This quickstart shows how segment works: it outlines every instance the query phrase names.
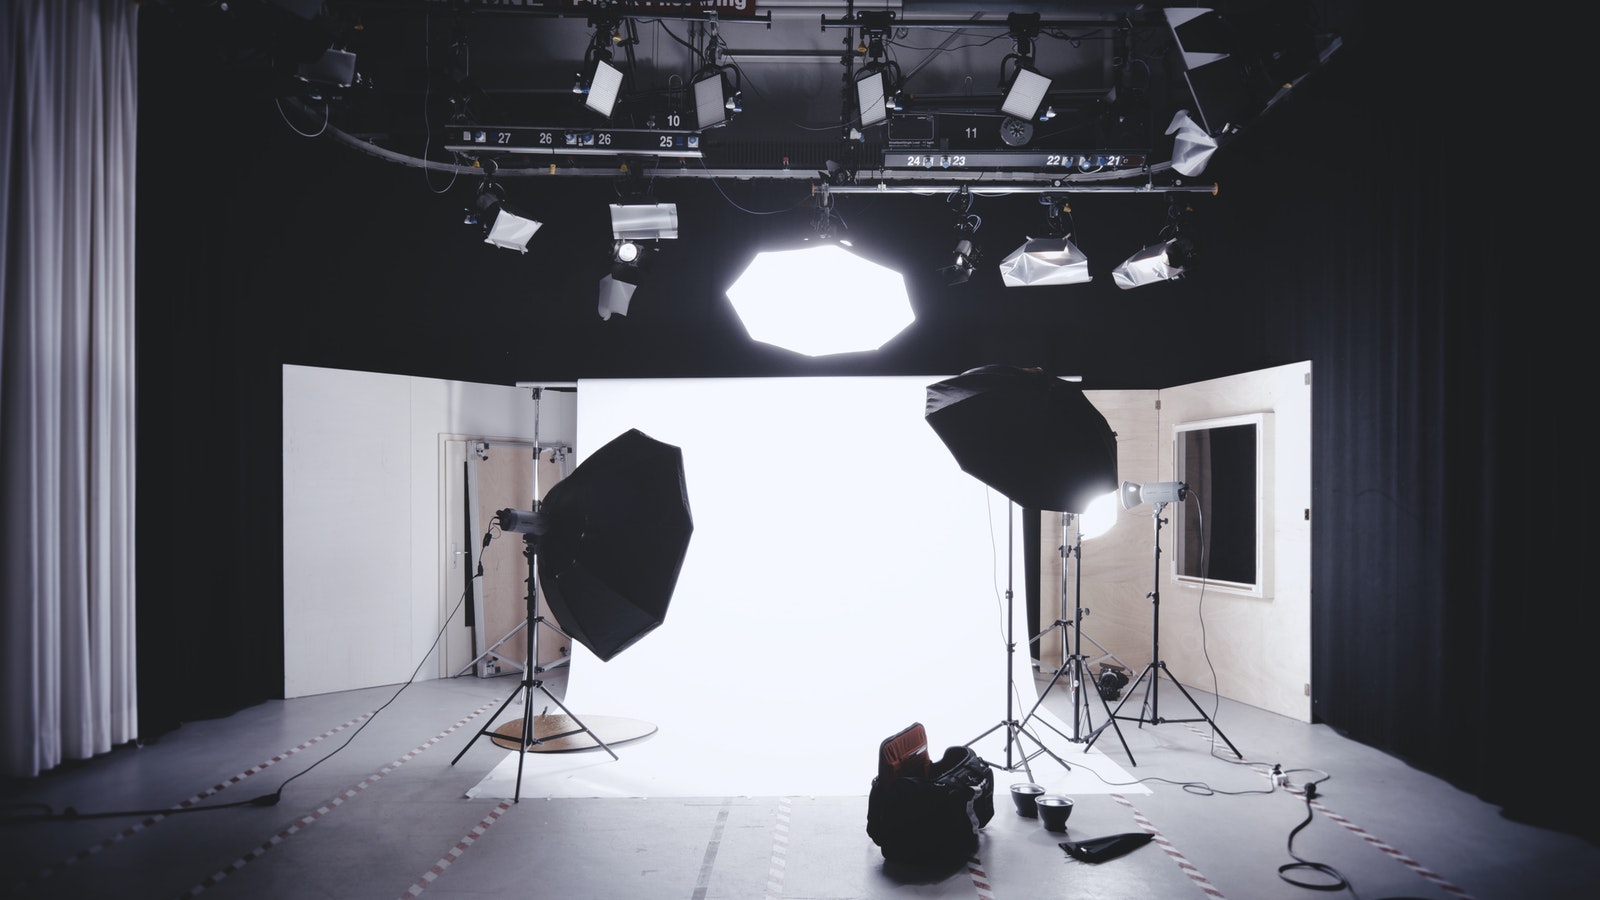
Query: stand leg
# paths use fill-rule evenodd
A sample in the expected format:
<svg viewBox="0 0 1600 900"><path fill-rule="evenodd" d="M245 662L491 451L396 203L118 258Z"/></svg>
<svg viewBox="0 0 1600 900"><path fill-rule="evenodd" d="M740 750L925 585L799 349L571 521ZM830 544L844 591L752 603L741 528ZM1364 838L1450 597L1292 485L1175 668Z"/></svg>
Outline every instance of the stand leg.
<svg viewBox="0 0 1600 900"><path fill-rule="evenodd" d="M524 533L524 553L529 563L527 602L527 659L522 680L489 720L475 734L451 762L453 766L479 738L490 732L494 722L520 691L524 696L524 712L514 802L520 802L520 790L524 765L528 748L549 739L585 732L615 760L619 757L599 736L580 721L534 675L541 670L537 663L537 628L544 620L537 612L537 574L536 569L537 535ZM535 737L533 701L533 692L536 688L559 707L579 727L541 740Z"/></svg>
<svg viewBox="0 0 1600 900"><path fill-rule="evenodd" d="M1145 723L1156 725L1171 722L1205 722L1239 759L1243 759L1242 755L1179 680L1174 677L1164 661L1157 661L1148 665L1128 688L1128 692L1113 713L1113 717L1140 723L1141 727ZM1197 713L1198 718L1184 718L1180 719L1164 718L1159 715L1159 678L1164 674L1176 686ZM1141 715L1136 717L1121 716L1118 712L1131 696L1133 690L1147 675L1151 679L1142 707Z"/></svg>
<svg viewBox="0 0 1600 900"><path fill-rule="evenodd" d="M1074 699L1074 722L1072 735L1061 735L1066 739L1075 743L1083 743L1086 753L1108 725L1115 730L1126 754L1132 764L1133 755L1116 721L1117 717L1103 695L1095 688L1094 692L1106 713L1106 718L1099 727L1094 726L1087 702L1079 709L1077 695ZM1084 690L1085 684L1094 684L1087 671L1084 656L1073 654L1064 670L1073 672L1071 680L1075 692ZM1024 722L1033 717L1034 713L1043 702L1047 689ZM1059 730L1045 721L1046 727L1061 734ZM1084 734L1082 727L1088 727L1088 733Z"/></svg>
<svg viewBox="0 0 1600 900"><path fill-rule="evenodd" d="M472 659L456 673L456 678L470 671L479 663L491 657L500 657L499 647L508 641L527 625L526 620L522 623L518 623L510 632L490 646L482 653ZM509 658L505 658L506 663L517 668L525 668L525 664L518 664Z"/></svg>
<svg viewBox="0 0 1600 900"><path fill-rule="evenodd" d="M616 761L618 755L592 731L580 721L539 681L533 681L532 686L537 688L577 724L579 728L543 739L535 739L534 718L531 689L525 695L525 701L522 736L518 759L518 771L514 796L514 802L520 802L520 788L527 749L545 740L568 736L577 733L588 733L591 738Z"/></svg>
<svg viewBox="0 0 1600 900"><path fill-rule="evenodd" d="M1086 633L1082 633L1081 637L1090 643L1100 651L1100 655L1091 660L1086 655L1085 660L1086 665L1096 662L1100 662L1108 659L1124 670L1131 672L1133 668L1125 664L1114 654Z"/></svg>
<svg viewBox="0 0 1600 900"><path fill-rule="evenodd" d="M1063 525L1061 599L1064 605L1066 594L1066 561L1069 556L1075 559L1074 622L1069 623L1059 619L1052 627L1061 627L1063 662L1023 721L1031 720L1063 673L1071 672L1069 682L1073 691L1073 735L1061 735L1073 743L1085 743L1085 752L1091 747L1094 739L1108 725L1114 728L1131 761L1132 755L1109 705L1096 688L1095 692L1107 714L1106 720L1098 729L1093 726L1090 710L1082 695L1085 684L1093 684L1085 669L1085 658L1081 652L1081 642L1084 637L1081 627L1082 619L1086 613L1081 604L1081 528L1070 549L1066 541L1067 531L1075 514L1064 513L1062 519ZM1074 627L1074 651L1067 655L1066 627ZM1090 737L1085 737L1082 730L1086 724L1090 730ZM1058 729L1046 722L1046 726L1060 734Z"/></svg>
<svg viewBox="0 0 1600 900"><path fill-rule="evenodd" d="M1006 593L1006 718L963 745L969 747L998 730L1005 729L1006 735L1004 771L1015 771L1020 764L1030 781L1034 781L1028 762L1039 755L1048 755L1069 772L1072 766L1052 751L1037 737L1026 730L1023 723L1013 717L1015 695L1014 658L1016 646L1014 640L1014 595L1012 577L1014 552L1012 538L1014 511L1008 517L1008 581ZM1024 735L1039 747L1031 753L1023 749L1020 740ZM989 762L990 767L995 767L995 763Z"/></svg>
<svg viewBox="0 0 1600 900"><path fill-rule="evenodd" d="M489 718L488 723L492 724L519 693L530 686L530 682L523 680L507 697ZM478 737L487 732L490 725L486 724L458 753L451 761L452 767L462 758Z"/></svg>

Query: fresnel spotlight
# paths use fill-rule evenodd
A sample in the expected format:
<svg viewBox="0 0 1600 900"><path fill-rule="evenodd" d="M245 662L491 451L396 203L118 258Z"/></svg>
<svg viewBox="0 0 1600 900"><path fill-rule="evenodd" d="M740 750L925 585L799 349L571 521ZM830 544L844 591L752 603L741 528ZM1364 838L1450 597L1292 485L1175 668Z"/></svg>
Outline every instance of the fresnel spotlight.
<svg viewBox="0 0 1600 900"><path fill-rule="evenodd" d="M641 280L642 273L657 250L655 242L664 239L676 239L679 233L676 204L648 202L610 205L613 237L609 272L600 279L598 311L601 319L609 319L612 314L626 315L633 295Z"/></svg>
<svg viewBox="0 0 1600 900"><path fill-rule="evenodd" d="M641 280L643 272L655 251L654 247L633 239L618 239L613 242L612 260L608 274L601 278L599 290L599 314L602 319L609 319L612 314L624 315L628 313L631 298Z"/></svg>
<svg viewBox="0 0 1600 900"><path fill-rule="evenodd" d="M1046 193L1039 202L1047 207L1047 237L1031 237L1004 259L999 267L1004 284L1009 287L1084 283L1092 280L1086 255L1070 241L1070 231L1064 215L1070 216L1070 209L1062 199Z"/></svg>
<svg viewBox="0 0 1600 900"><path fill-rule="evenodd" d="M947 196L947 205L957 214L955 229L960 236L950 254L950 263L937 270L949 285L964 284L970 279L981 259L982 251L975 239L976 233L981 226L981 217L971 213L972 198L968 186L962 185L959 190Z"/></svg>
<svg viewBox="0 0 1600 900"><path fill-rule="evenodd" d="M505 191L500 185L491 180L495 167L490 160L486 165L486 179L479 187L472 204L465 212L464 224L481 231L485 235L484 242L526 254L526 244L543 224L516 212L507 205Z"/></svg>
<svg viewBox="0 0 1600 900"><path fill-rule="evenodd" d="M1173 198L1169 197L1168 222L1161 232L1158 241L1136 252L1113 271L1113 276L1118 287L1125 290L1148 284L1179 279L1185 274L1197 256L1193 242L1181 232L1181 218L1189 210Z"/></svg>

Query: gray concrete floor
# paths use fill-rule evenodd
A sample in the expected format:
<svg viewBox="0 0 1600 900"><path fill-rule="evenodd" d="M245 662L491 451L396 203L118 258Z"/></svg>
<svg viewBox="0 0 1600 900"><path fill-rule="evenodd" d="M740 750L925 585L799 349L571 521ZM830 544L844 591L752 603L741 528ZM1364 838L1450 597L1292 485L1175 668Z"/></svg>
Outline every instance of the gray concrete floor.
<svg viewBox="0 0 1600 900"><path fill-rule="evenodd" d="M1241 898L1343 895L1358 898L1600 898L1600 848L1578 837L1509 821L1497 808L1320 725L1308 725L1223 699L1216 707L1216 724L1256 769L1214 752L1205 723L1121 721L1134 765L1109 730L1094 745L1151 788L1152 793L1079 796L1064 836L1016 814L1004 789L1021 773L997 772L996 814L983 830L977 855L942 872L915 872L885 861L865 832L868 769L859 796L470 800L464 796L507 753L481 738L453 765L480 725L472 712L511 696L518 675L489 679L465 677L412 684L362 728L362 717L393 697L398 686L263 703L225 718L191 723L143 746L125 748L8 788L3 846L5 896L36 898L481 898L492 897L855 900L859 898ZM1058 842L1128 832L1153 832L1155 841L1118 859L1094 865L1069 858ZM1071 694L1059 686L1046 695L1045 707L1070 723ZM1288 771L1288 785L1274 788L1258 766L1275 761ZM1164 689L1162 713L1181 718L1190 708ZM183 812L275 795L277 804ZM1538 767L1508 751L1507 766ZM1138 694L1121 710L1139 719ZM559 695L559 673L543 680ZM1212 697L1191 689L1209 712ZM1308 800L1305 784L1323 778ZM1334 892L1294 884L1335 885Z"/></svg>

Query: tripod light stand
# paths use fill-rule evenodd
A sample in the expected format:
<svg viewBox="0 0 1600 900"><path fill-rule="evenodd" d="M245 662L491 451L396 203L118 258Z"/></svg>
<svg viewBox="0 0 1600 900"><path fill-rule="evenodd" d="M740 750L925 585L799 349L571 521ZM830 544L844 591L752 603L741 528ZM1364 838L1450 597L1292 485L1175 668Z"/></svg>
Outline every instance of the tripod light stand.
<svg viewBox="0 0 1600 900"><path fill-rule="evenodd" d="M489 733L492 739L509 737L491 729L499 716L520 693L524 698L524 711L518 743L519 755L514 802L519 802L524 763L528 749L541 743L585 733L614 759L618 756L599 736L580 721L544 684L537 676L544 670L537 662L537 635L540 624L559 631L539 614L536 563L539 539L549 528L540 513L505 508L496 514L503 532L523 532L523 553L528 562L529 572L526 595L528 623L526 628L527 660L520 683L452 761L453 766L482 735ZM535 736L534 693L536 689L557 705L577 727L559 733Z"/></svg>
<svg viewBox="0 0 1600 900"><path fill-rule="evenodd" d="M1006 603L1006 718L964 744L969 747L991 734L1003 728L1006 732L1004 771L1015 771L1020 766L1027 775L1029 782L1034 781L1028 762L1040 755L1048 755L1070 772L1071 766L1036 737L1025 729L1025 722L1014 719L1015 688L1014 659L1016 646L1014 640L1014 595L1012 578L1013 558L1013 529L1014 509L1008 503L1008 566ZM1030 753L1023 749L1020 741L1023 735L1039 747Z"/></svg>
<svg viewBox="0 0 1600 900"><path fill-rule="evenodd" d="M663 623L693 530L681 450L633 429L610 440L552 488L532 510L502 509L495 515L502 531L522 534L528 563L527 618L528 662L519 685L496 712L496 718L520 692L524 696L525 712L519 737L497 730L494 737L517 742L519 753L516 797L519 801L524 759L530 747L584 732L616 760L617 754L563 705L538 679L537 632L542 625L584 645L604 663ZM578 728L558 734L541 734L534 726L533 691L545 692ZM539 587L547 594L549 611L561 627L549 624L538 612ZM452 765L493 725L493 717L454 758ZM643 737L655 729L651 727L612 742Z"/></svg>
<svg viewBox="0 0 1600 900"><path fill-rule="evenodd" d="M1038 700L1023 720L1024 724L1033 718L1049 693L1063 676L1067 674L1072 690L1073 722L1071 735L1063 734L1046 720L1041 719L1044 724L1071 742L1089 744L1108 725L1115 729L1131 760L1132 755L1104 695L1095 689L1095 695L1100 699L1107 717L1098 728L1094 728L1089 707L1082 697L1085 686L1095 683L1086 670L1086 658L1082 652L1082 619L1087 613L1081 602L1081 550L1087 514L1062 513L1063 559L1061 599L1065 605L1066 561L1069 556L1074 559L1074 609L1071 623L1060 618L1037 636L1037 641L1052 630L1061 628L1062 664L1040 694ZM1065 630L1068 626L1073 628L1073 653L1066 654L1067 642ZM1073 543L1069 546L1066 541L1068 528L1074 519L1077 525ZM1097 524L1096 536L1105 530ZM1111 494L1102 500L1113 503ZM1086 725L1090 729L1088 734L1083 733ZM1090 508L1102 502L1098 499Z"/></svg>
<svg viewBox="0 0 1600 900"><path fill-rule="evenodd" d="M1180 681L1172 675L1159 650L1160 596L1159 586L1160 564L1160 530L1166 520L1161 515L1168 502L1183 502L1189 487L1181 482L1161 482L1142 485L1124 481L1121 490L1123 508L1131 509L1143 502L1152 502L1154 527L1153 588L1149 595L1152 601L1153 617L1151 660L1130 685L1124 698L1112 712L1112 718L1156 725L1166 722L1206 722L1217 736L1222 739L1238 758L1243 759L1242 755L1205 712ZM1198 713L1198 718L1163 719L1159 710L1159 681L1163 673ZM1148 676L1149 682L1140 715L1133 717L1119 715L1120 711L1135 690ZM1130 752L1130 763L1137 765Z"/></svg>
<svg viewBox="0 0 1600 900"><path fill-rule="evenodd" d="M925 418L964 470L1026 510L1084 510L1094 498L1116 490L1116 436L1105 419L1077 386L1040 369L992 365L979 367L927 387ZM967 745L1003 728L1007 733L1005 770L1013 772L1017 755L1025 771L1029 760L1044 752L1068 769L1067 764L1015 719L1013 591L1010 582L1010 523L1008 519L1008 573L1006 623L1007 717ZM1024 734L1040 748L1032 754L1020 751L1020 739Z"/></svg>

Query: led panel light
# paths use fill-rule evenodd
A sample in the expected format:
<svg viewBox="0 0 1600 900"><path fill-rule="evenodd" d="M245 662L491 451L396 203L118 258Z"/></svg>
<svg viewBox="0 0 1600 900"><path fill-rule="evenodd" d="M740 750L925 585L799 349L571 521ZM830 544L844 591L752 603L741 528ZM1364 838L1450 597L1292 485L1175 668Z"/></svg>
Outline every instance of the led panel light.
<svg viewBox="0 0 1600 900"><path fill-rule="evenodd" d="M856 81L861 126L868 126L886 121L888 117L888 109L886 103L885 76L880 72L866 75Z"/></svg>
<svg viewBox="0 0 1600 900"><path fill-rule="evenodd" d="M727 120L727 111L724 79L720 72L714 72L694 82L694 88L697 122L699 128L704 129L724 124Z"/></svg>
<svg viewBox="0 0 1600 900"><path fill-rule="evenodd" d="M607 117L611 116L622 85L623 75L621 71L604 60L598 60L585 101L586 106Z"/></svg>
<svg viewBox="0 0 1600 900"><path fill-rule="evenodd" d="M1002 106L1002 112L1019 119L1030 120L1036 115L1052 82L1050 78L1028 68L1019 68L1007 93Z"/></svg>

